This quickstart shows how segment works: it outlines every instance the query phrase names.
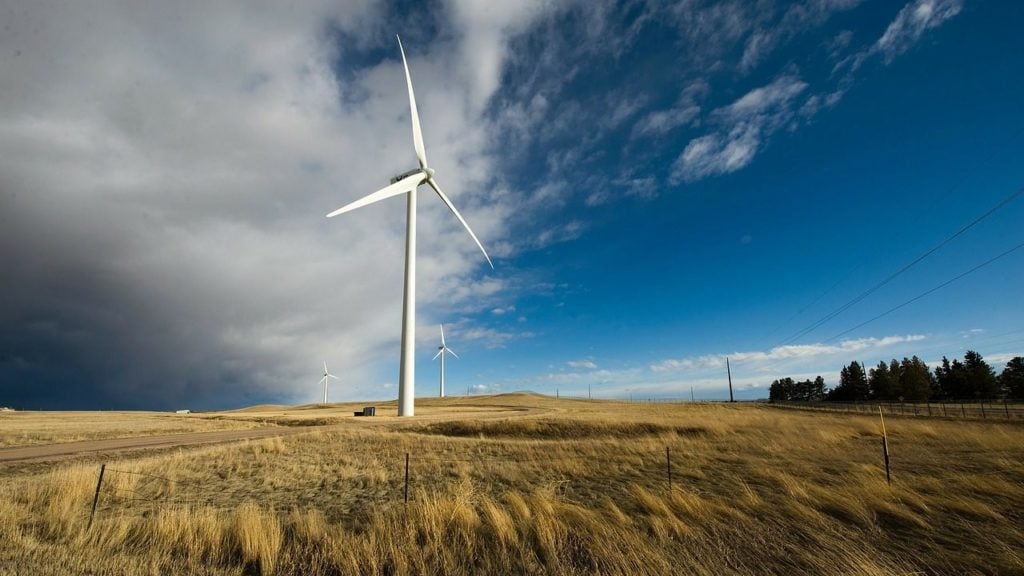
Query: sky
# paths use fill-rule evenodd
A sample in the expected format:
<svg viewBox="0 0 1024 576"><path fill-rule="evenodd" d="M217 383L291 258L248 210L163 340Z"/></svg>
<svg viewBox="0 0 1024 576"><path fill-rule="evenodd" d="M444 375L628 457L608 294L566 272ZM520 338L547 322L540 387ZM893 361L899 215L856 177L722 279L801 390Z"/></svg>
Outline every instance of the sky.
<svg viewBox="0 0 1024 576"><path fill-rule="evenodd" d="M843 364L918 355L929 364L976 349L998 370L1024 346L1024 233L1024 173L1024 56L1019 43L1024 4L991 0L610 1L260 2L0 2L0 404L25 409L221 409L263 403L318 402L323 361L335 375L331 400L378 401L397 397L406 202L399 196L329 220L324 215L387 184L390 178L416 166L397 33L406 48L430 165L495 262L492 270L457 221L426 187L419 192L416 395L437 395L439 324L459 358L446 361L446 388L455 394L521 391L609 398L727 398L726 356L738 400L764 398L774 378L823 376L834 387Z"/></svg>

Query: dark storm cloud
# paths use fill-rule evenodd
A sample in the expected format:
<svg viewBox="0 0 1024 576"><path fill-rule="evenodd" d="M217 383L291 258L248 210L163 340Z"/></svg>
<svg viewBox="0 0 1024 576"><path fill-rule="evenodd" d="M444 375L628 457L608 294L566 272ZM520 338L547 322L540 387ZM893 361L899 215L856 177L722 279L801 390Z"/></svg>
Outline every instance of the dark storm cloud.
<svg viewBox="0 0 1024 576"><path fill-rule="evenodd" d="M368 209L366 217L327 222L322 215L407 167L411 157L386 152L393 142L408 140L400 67L394 58L338 73L346 64L331 30L358 41L386 17L377 5L326 2L296 10L275 3L256 10L248 4L50 5L27 3L6 9L0 49L0 261L0 405L34 408L210 408L264 401L312 401L320 362L328 358L356 396L389 396L375 361L393 356L400 308L403 211L397 202ZM439 63L412 57L424 79L416 86L432 110L432 132L458 141L429 140L437 168L460 164L463 182L478 182L488 171L488 159L480 154L484 128L474 122L487 94L465 109L464 87L428 73ZM421 243L422 302L457 284L463 290L444 304L457 308L494 289L485 281L478 290L467 275L477 270L471 244L447 241L458 229L441 226L437 234ZM476 203L452 181L448 186L482 238L496 237L508 207ZM341 107L347 89L369 95L356 107ZM423 209L423 227L430 227L442 211L430 206Z"/></svg>

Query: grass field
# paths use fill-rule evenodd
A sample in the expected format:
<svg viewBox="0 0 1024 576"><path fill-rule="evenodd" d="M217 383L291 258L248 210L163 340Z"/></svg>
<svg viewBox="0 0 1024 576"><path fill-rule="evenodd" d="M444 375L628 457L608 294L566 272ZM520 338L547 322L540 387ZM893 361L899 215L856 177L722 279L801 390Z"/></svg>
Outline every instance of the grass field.
<svg viewBox="0 0 1024 576"><path fill-rule="evenodd" d="M211 415L209 421L231 425L295 425L301 421L336 422L338 426L297 436L106 459L107 469L95 522L86 530L100 461L0 468L0 574L88 573L93 574L593 574L1024 574L1024 429L1021 425L918 418L887 418L894 484L886 486L877 417L784 410L761 405L682 404L670 405L558 400L528 394L418 401L416 418L352 419L351 406L260 409ZM409 503L405 503L405 454L410 457ZM672 460L672 484L669 488L667 457Z"/></svg>
<svg viewBox="0 0 1024 576"><path fill-rule="evenodd" d="M257 421L248 421L244 419L226 419L218 415L211 416L190 414L185 415L151 412L30 412L0 412L0 447L21 446L53 443L203 431L247 429L262 425Z"/></svg>

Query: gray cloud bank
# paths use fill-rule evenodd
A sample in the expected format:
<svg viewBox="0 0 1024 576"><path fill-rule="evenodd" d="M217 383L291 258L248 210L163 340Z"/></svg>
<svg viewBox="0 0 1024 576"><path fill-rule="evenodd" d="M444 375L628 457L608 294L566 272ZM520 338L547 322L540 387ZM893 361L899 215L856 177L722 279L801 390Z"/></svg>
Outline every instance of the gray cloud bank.
<svg viewBox="0 0 1024 576"><path fill-rule="evenodd" d="M324 213L385 184L388 177L413 166L406 102L394 36L383 28L389 15L374 3L344 2L303 3L301 11L281 2L262 6L226 3L25 3L5 9L0 48L0 260L4 269L0 314L0 404L60 408L215 407L267 400L312 401L322 359L337 367L349 394L385 397L393 393L372 362L398 345L405 205L396 200L367 208L357 217L326 221ZM442 182L485 243L502 237L507 204L482 200L494 193L480 114L494 79L464 71L497 68L502 52L485 38L455 44L428 61L426 41L407 40L430 156ZM421 321L432 323L441 312L487 310L502 281L476 281L483 272L457 224L426 194L421 202L420 289ZM385 51L395 57L362 68L351 64L357 49ZM489 20L469 3L459 14L484 27ZM445 61L465 62L443 75Z"/></svg>

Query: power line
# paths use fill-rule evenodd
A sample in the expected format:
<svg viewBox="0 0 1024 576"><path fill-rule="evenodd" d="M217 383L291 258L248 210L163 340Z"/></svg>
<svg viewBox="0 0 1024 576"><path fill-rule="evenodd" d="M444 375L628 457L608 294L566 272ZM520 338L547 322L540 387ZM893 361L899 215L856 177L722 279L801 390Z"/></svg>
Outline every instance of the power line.
<svg viewBox="0 0 1024 576"><path fill-rule="evenodd" d="M966 171L959 179L946 189L942 195L930 203L923 218L930 218L935 209L944 204L953 193L967 182L971 174L982 170L995 160L995 155L985 155L981 161L975 160L971 169ZM818 296L809 304L801 308L784 322L778 325L764 337L766 341L770 341L771 337L816 304L841 284L850 276L867 263L869 259L865 259L852 268L831 286ZM1014 138L1024 135L1024 127L1014 134ZM905 230L893 239L897 240L906 234ZM875 249L872 253L876 254L880 251Z"/></svg>
<svg viewBox="0 0 1024 576"><path fill-rule="evenodd" d="M1024 242L1015 246L940 284L927 291L920 294L880 314L849 329L839 333L825 341L828 342L835 340L847 334L881 318L914 302L937 291L974 272L989 265L1019 249L1024 248Z"/></svg>
<svg viewBox="0 0 1024 576"><path fill-rule="evenodd" d="M881 281L810 325L799 331L785 340L780 344L787 344L811 332L863 300L934 253L978 224L1011 202L1024 193L1024 187L1013 192L987 211L959 229L936 245Z"/></svg>

